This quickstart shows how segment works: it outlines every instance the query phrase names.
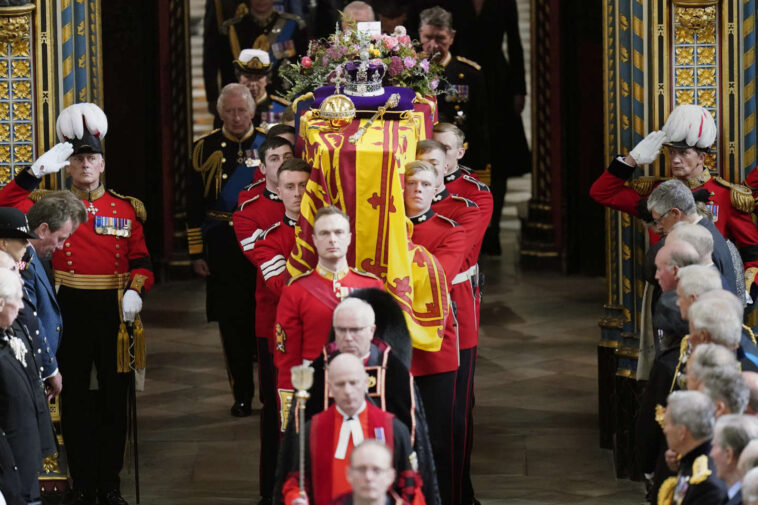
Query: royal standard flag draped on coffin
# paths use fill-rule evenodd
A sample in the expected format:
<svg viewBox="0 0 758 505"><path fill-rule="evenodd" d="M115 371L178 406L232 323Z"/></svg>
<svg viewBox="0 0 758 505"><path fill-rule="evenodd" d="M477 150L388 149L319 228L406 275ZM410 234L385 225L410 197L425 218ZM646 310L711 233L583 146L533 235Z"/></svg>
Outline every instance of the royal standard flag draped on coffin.
<svg viewBox="0 0 758 505"><path fill-rule="evenodd" d="M406 219L403 196L404 165L415 158L416 143L427 137L432 125L425 107L417 107L417 111L408 111L392 119L376 119L356 145L348 140L367 120L354 120L343 129L332 128L327 121L316 118L311 111L305 113L300 119L300 137L305 141L301 156L314 168L301 204L301 217L296 230L296 244L288 263L289 273L294 276L315 267L317 258L312 242L312 223L317 209L330 205L336 206L351 217L352 241L348 254L349 265L379 276L404 311L414 347L426 351L438 351L441 346L449 305L445 276L439 262L425 248L410 243L411 222Z"/></svg>

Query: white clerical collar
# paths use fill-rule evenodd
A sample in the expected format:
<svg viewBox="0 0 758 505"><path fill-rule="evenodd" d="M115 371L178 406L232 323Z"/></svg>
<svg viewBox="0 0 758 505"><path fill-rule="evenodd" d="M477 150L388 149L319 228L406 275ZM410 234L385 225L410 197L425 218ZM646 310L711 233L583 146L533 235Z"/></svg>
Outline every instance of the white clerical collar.
<svg viewBox="0 0 758 505"><path fill-rule="evenodd" d="M358 416L366 407L365 398L360 408L350 417L336 405L337 410L343 417L343 422L340 429L337 447L334 455L335 459L344 460L347 455L347 450L351 437L355 448L364 440L362 427Z"/></svg>
<svg viewBox="0 0 758 505"><path fill-rule="evenodd" d="M343 416L343 420L346 420L352 418L357 418L361 412L362 413L366 408L366 403L365 398L362 404L356 412L351 416L350 416L343 411L339 406L335 404L336 410Z"/></svg>

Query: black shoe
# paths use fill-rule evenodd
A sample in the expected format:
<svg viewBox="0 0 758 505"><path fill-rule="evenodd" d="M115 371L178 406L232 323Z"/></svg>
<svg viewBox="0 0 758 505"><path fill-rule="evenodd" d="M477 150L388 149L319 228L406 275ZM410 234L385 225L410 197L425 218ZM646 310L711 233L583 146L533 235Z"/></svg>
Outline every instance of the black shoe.
<svg viewBox="0 0 758 505"><path fill-rule="evenodd" d="M98 505L128 505L128 502L123 498L118 490L114 489L107 491L103 493L98 493Z"/></svg>
<svg viewBox="0 0 758 505"><path fill-rule="evenodd" d="M249 417L252 413L252 408L249 402L243 402L237 401L231 408L231 415L235 417Z"/></svg>
<svg viewBox="0 0 758 505"><path fill-rule="evenodd" d="M66 494L63 501L63 505L96 505L96 494L92 491L88 491L72 490Z"/></svg>

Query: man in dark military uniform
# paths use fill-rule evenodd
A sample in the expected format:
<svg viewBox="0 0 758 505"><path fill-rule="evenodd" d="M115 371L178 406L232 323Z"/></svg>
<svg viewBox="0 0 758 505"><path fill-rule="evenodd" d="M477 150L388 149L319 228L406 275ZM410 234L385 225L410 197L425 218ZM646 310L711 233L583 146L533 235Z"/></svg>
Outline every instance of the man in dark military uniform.
<svg viewBox="0 0 758 505"><path fill-rule="evenodd" d="M187 213L189 251L195 272L207 279L207 307L208 321L218 321L234 397L234 404L231 409L232 415L242 417L250 415L252 399L254 395L253 364L256 349L254 323L255 268L244 257L236 239L232 225L232 214L237 204L239 191L252 182L259 164L258 149L266 135L253 128L254 102L248 89L241 84L233 83L224 87L219 98L219 110L224 126L197 140L193 150Z"/></svg>
<svg viewBox="0 0 758 505"><path fill-rule="evenodd" d="M475 62L460 56L455 56L449 51L457 33L452 28L452 15L438 6L422 11L419 32L419 39L426 53L432 55L437 54L441 65L445 68L445 78L449 84L447 93L438 100L439 121L454 124L463 131L469 142L469 147L462 162L477 170L484 170L490 162L490 145L486 106L487 102L487 93L483 74L479 65Z"/></svg>
<svg viewBox="0 0 758 505"><path fill-rule="evenodd" d="M221 87L234 81L233 61L244 48L260 49L269 53L273 73L272 92L282 89L277 74L278 67L283 60L293 60L298 56L306 52L308 40L303 20L291 14L276 12L273 0L249 0L245 2L239 2L233 7L222 0L216 0L207 2L206 9L203 59L203 70L206 93L210 112L217 116L215 108L219 87L219 73Z"/></svg>
<svg viewBox="0 0 758 505"><path fill-rule="evenodd" d="M256 109L253 124L267 130L272 125L279 123L283 112L290 106L290 102L279 97L270 94L268 90L269 86L269 75L272 67L268 52L258 49L243 49L234 63L235 72L238 82L248 87L255 101Z"/></svg>
<svg viewBox="0 0 758 505"><path fill-rule="evenodd" d="M695 391L676 391L669 395L663 423L663 429L669 448L681 456L678 474L666 480L660 488L657 503L663 505L720 505L726 497L726 490L723 482L716 477L717 472L713 461L709 456L713 431L715 410L711 401L705 394Z"/></svg>
<svg viewBox="0 0 758 505"><path fill-rule="evenodd" d="M61 155L33 165L29 171L20 172L0 193L1 205L12 205L26 211L44 194L43 190L34 191L43 176L57 171L65 165L72 181L71 192L80 199L91 216L66 240L62 249L54 252L52 261L56 284L60 286L57 295L66 335L59 348L58 358L61 374L67 380L62 394L62 428L74 490L70 504L95 504L124 505L126 501L121 497L119 473L122 468L127 429L127 403L131 368L127 327L132 325L135 342L135 368L144 368L144 333L138 315L142 307L142 297L154 283L151 260L146 247L142 225L146 217L145 207L139 200L106 190L99 179L105 168L100 140L107 132L107 118L95 104L79 103L64 109L58 117L56 128L60 139L70 141L74 151L66 163L70 148ZM96 370L97 391L92 391L92 367Z"/></svg>

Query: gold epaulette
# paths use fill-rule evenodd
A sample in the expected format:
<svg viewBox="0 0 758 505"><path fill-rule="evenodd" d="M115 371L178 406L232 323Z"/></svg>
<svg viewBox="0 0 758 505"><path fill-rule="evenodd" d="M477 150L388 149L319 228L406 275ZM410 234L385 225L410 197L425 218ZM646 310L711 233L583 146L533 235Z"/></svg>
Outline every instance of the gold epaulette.
<svg viewBox="0 0 758 505"><path fill-rule="evenodd" d="M667 410L662 405L658 404L655 407L655 421L659 424L662 429L664 425L665 410Z"/></svg>
<svg viewBox="0 0 758 505"><path fill-rule="evenodd" d="M195 143L208 137L220 131L222 129L218 128L211 131L201 135L196 138L195 138L193 142Z"/></svg>
<svg viewBox="0 0 758 505"><path fill-rule="evenodd" d="M675 475L666 479L661 485L658 491L657 501L657 505L670 505L673 500L674 490L675 490L678 479Z"/></svg>
<svg viewBox="0 0 758 505"><path fill-rule="evenodd" d="M292 276L288 282L288 286L292 284L297 280L306 276L309 275L314 272L314 268L307 271L299 274L298 274L293 277Z"/></svg>
<svg viewBox="0 0 758 505"><path fill-rule="evenodd" d="M481 69L481 66L477 63L464 57L460 56L456 56L456 59L461 62L466 64L474 68L478 71L482 70Z"/></svg>
<svg viewBox="0 0 758 505"><path fill-rule="evenodd" d="M629 181L630 187L636 192L642 196L648 196L652 191L657 183L669 179L667 178L652 176L644 176Z"/></svg>
<svg viewBox="0 0 758 505"><path fill-rule="evenodd" d="M273 95L269 97L271 100L279 103L286 106L290 106L291 102L283 98Z"/></svg>
<svg viewBox="0 0 758 505"><path fill-rule="evenodd" d="M146 221L147 216L145 207L142 201L135 197L128 196L122 195L116 192L109 188L108 192L114 196L121 199L128 200L132 206L135 212L136 217L143 223Z"/></svg>
<svg viewBox="0 0 758 505"><path fill-rule="evenodd" d="M263 135L267 135L267 131L266 129L259 126L255 128L256 131L263 134Z"/></svg>
<svg viewBox="0 0 758 505"><path fill-rule="evenodd" d="M743 212L749 213L753 211L755 207L755 202L751 190L745 186L734 184L720 177L715 177L716 182L725 187L730 188L730 202L734 208Z"/></svg>
<svg viewBox="0 0 758 505"><path fill-rule="evenodd" d="M38 202L41 198L48 194L52 192L52 190L46 189L38 189L31 192L28 197L34 202Z"/></svg>
<svg viewBox="0 0 758 505"><path fill-rule="evenodd" d="M698 456L693 463L692 471L692 475L689 480L689 484L698 484L704 482L710 476L712 472L708 465L708 456L705 454L701 454L703 455Z"/></svg>
<svg viewBox="0 0 758 505"><path fill-rule="evenodd" d="M353 267L349 267L349 268L352 272L362 276L367 277L373 278L381 281L381 279L375 275L369 272L364 271Z"/></svg>

